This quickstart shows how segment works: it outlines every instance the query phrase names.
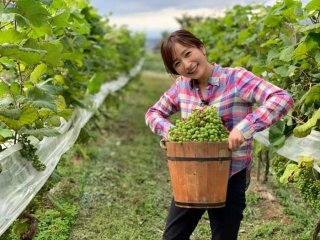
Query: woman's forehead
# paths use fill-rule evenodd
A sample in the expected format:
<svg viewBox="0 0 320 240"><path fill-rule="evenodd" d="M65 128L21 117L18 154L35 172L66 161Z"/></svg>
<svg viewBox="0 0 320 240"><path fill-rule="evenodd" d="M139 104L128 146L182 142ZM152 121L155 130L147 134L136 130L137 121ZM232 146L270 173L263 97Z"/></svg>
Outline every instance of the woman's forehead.
<svg viewBox="0 0 320 240"><path fill-rule="evenodd" d="M176 58L182 54L190 48L190 46L186 46L179 43L174 43L173 47L172 48L172 55L174 60Z"/></svg>

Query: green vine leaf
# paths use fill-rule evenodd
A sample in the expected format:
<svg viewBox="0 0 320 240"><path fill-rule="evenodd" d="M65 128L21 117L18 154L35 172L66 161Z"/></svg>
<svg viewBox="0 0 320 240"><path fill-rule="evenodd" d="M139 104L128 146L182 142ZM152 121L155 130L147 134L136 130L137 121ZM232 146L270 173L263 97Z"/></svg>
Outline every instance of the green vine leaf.
<svg viewBox="0 0 320 240"><path fill-rule="evenodd" d="M250 29L246 29L244 30L239 32L238 37L238 44L240 45L244 43L248 38L252 36L252 33L248 30Z"/></svg>
<svg viewBox="0 0 320 240"><path fill-rule="evenodd" d="M290 46L284 49L280 52L280 56L279 59L283 61L287 62L291 61L294 55L294 46Z"/></svg>
<svg viewBox="0 0 320 240"><path fill-rule="evenodd" d="M295 176L296 177L299 175L300 169L299 169L297 164L292 163L287 165L285 170L282 176L281 175L279 182L285 184L290 182L294 182L296 180Z"/></svg>
<svg viewBox="0 0 320 240"><path fill-rule="evenodd" d="M55 129L46 128L34 129L29 129L23 128L18 132L21 134L31 135L35 137L41 141L43 138L44 137L54 137L60 135L59 131L58 131Z"/></svg>
<svg viewBox="0 0 320 240"><path fill-rule="evenodd" d="M280 120L271 126L269 130L269 140L270 144L273 149L278 149L284 145L286 139L285 134L284 135L286 125L285 122Z"/></svg>
<svg viewBox="0 0 320 240"><path fill-rule="evenodd" d="M39 78L45 73L46 73L47 69L47 65L43 63L42 63L38 65L37 65L33 71L30 76L30 81L34 83L34 84L38 82Z"/></svg>
<svg viewBox="0 0 320 240"><path fill-rule="evenodd" d="M271 15L267 15L264 21L264 24L271 27L275 27L275 26L279 25L279 23L283 21L283 17L280 15L273 15L269 14Z"/></svg>
<svg viewBox="0 0 320 240"><path fill-rule="evenodd" d="M38 119L38 115L36 110L33 106L29 105L25 105L22 109L13 109L12 114L14 110L17 114L15 116L6 114L5 115L3 111L0 111L0 120L8 126L8 128L12 129L16 131L20 130L23 126L31 125L32 124Z"/></svg>
<svg viewBox="0 0 320 240"><path fill-rule="evenodd" d="M301 125L294 128L293 132L294 136L301 138L306 136L310 134L311 133L311 129L315 126L316 126L318 121L319 121L320 117L320 109L317 110L317 111L312 118L311 118L305 123Z"/></svg>
<svg viewBox="0 0 320 240"><path fill-rule="evenodd" d="M13 82L10 87L11 94L15 97L18 97L16 96L20 95L20 87L19 83L15 82Z"/></svg>
<svg viewBox="0 0 320 240"><path fill-rule="evenodd" d="M4 97L5 95L9 95L10 93L9 87L5 82L1 81L0 82L0 97Z"/></svg>
<svg viewBox="0 0 320 240"><path fill-rule="evenodd" d="M5 56L0 58L0 62L6 69L15 70L16 68L16 64L13 59L8 58L8 57Z"/></svg>
<svg viewBox="0 0 320 240"><path fill-rule="evenodd" d="M14 99L10 96L2 98L0 98L0 107L7 107L13 103L14 103Z"/></svg>
<svg viewBox="0 0 320 240"><path fill-rule="evenodd" d="M39 50L28 48L24 48L14 44L1 44L0 47L0 53L2 56L6 56L12 58L12 59L25 62L27 64L32 65L38 63L44 56L47 52L48 51Z"/></svg>
<svg viewBox="0 0 320 240"><path fill-rule="evenodd" d="M6 140L11 139L13 138L13 134L11 130L7 129L0 128L0 143L4 143Z"/></svg>
<svg viewBox="0 0 320 240"><path fill-rule="evenodd" d="M62 8L64 9L59 9L57 13L49 19L49 23L50 22L52 26L61 27L65 27L69 25L70 10L68 9Z"/></svg>
<svg viewBox="0 0 320 240"><path fill-rule="evenodd" d="M58 116L51 116L53 117L49 117L46 121L46 125L52 127L59 127L61 124L60 117Z"/></svg>
<svg viewBox="0 0 320 240"><path fill-rule="evenodd" d="M67 120L71 119L72 113L72 109L65 109L63 110L58 112L58 116L62 117L66 120Z"/></svg>
<svg viewBox="0 0 320 240"><path fill-rule="evenodd" d="M299 167L301 168L305 167L303 168L312 168L314 164L314 158L310 156L300 156L298 162Z"/></svg>
<svg viewBox="0 0 320 240"><path fill-rule="evenodd" d="M295 72L295 71L297 67L293 65L290 65L289 68L286 66L281 66L279 67L274 69L274 72L278 74L282 77L290 77L294 76Z"/></svg>
<svg viewBox="0 0 320 240"><path fill-rule="evenodd" d="M56 41L57 42L47 42L43 43L41 49L47 51L47 54L44 56L43 61L49 64L54 67L59 67L63 65L62 56L63 46L60 42Z"/></svg>
<svg viewBox="0 0 320 240"><path fill-rule="evenodd" d="M267 62L269 63L274 59L278 58L280 54L278 50L275 48L273 48L269 50L267 58Z"/></svg>
<svg viewBox="0 0 320 240"><path fill-rule="evenodd" d="M294 14L299 17L302 17L303 15L303 11L301 6L296 6L294 9Z"/></svg>
<svg viewBox="0 0 320 240"><path fill-rule="evenodd" d="M62 56L63 46L59 41L49 42L40 42L40 43L33 39L29 39L24 45L24 47L29 48L35 49L41 51L45 51L46 53L42 59L41 58L42 62L46 63L54 67L58 67L63 65L63 61L61 60Z"/></svg>
<svg viewBox="0 0 320 240"><path fill-rule="evenodd" d="M17 109L0 109L0 115L4 115L2 116L9 118L16 120L18 120L20 117L21 113L21 109L15 108Z"/></svg>
<svg viewBox="0 0 320 240"><path fill-rule="evenodd" d="M305 95L305 97L304 104L307 106L305 107L310 107L312 104L316 103L320 103L320 85L313 85Z"/></svg>
<svg viewBox="0 0 320 240"><path fill-rule="evenodd" d="M14 13L8 13L4 12L0 14L0 22L7 22L5 23L9 22L13 22L15 19L16 14Z"/></svg>
<svg viewBox="0 0 320 240"><path fill-rule="evenodd" d="M93 75L89 81L88 88L88 93L90 94L94 94L98 92L99 92L99 91L104 79L104 74L102 73L97 73Z"/></svg>
<svg viewBox="0 0 320 240"><path fill-rule="evenodd" d="M299 44L299 45L294 51L294 58L292 59L296 60L300 60L303 59L307 57L308 49L306 45L306 43L302 42L304 43Z"/></svg>
<svg viewBox="0 0 320 240"><path fill-rule="evenodd" d="M26 91L27 97L26 101L27 101L33 105L40 108L47 108L53 110L51 111L56 111L56 106L54 100L54 99L48 90L46 89L40 88L37 84L36 86L29 88L27 92Z"/></svg>
<svg viewBox="0 0 320 240"><path fill-rule="evenodd" d="M320 23L318 23L316 24L306 25L301 27L299 30L299 32L303 33L309 31L313 30L312 31L320 29Z"/></svg>
<svg viewBox="0 0 320 240"><path fill-rule="evenodd" d="M305 9L309 12L313 11L317 11L320 10L320 1L318 0L313 0L309 2L305 7Z"/></svg>
<svg viewBox="0 0 320 240"><path fill-rule="evenodd" d="M281 66L279 67L274 69L274 72L278 74L282 77L287 77L288 75L288 68L285 66Z"/></svg>
<svg viewBox="0 0 320 240"><path fill-rule="evenodd" d="M13 29L5 29L0 31L0 44L6 43L13 44L19 43L23 40L27 38L27 35L25 33L19 32Z"/></svg>
<svg viewBox="0 0 320 240"><path fill-rule="evenodd" d="M41 108L38 112L40 120L41 119L46 119L47 117L55 115L55 114L51 109L45 108Z"/></svg>
<svg viewBox="0 0 320 240"><path fill-rule="evenodd" d="M34 26L39 27L44 24L45 24L50 14L41 4L39 1L31 0L19 0L17 3L17 8L21 13L21 15L25 16L31 23Z"/></svg>

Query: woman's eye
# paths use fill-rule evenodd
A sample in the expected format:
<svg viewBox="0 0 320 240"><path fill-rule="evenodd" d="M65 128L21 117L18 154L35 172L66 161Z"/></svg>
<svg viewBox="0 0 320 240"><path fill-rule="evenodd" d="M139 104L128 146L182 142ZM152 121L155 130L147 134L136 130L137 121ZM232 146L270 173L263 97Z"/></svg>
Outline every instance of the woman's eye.
<svg viewBox="0 0 320 240"><path fill-rule="evenodd" d="M186 52L185 56L189 56L191 53L191 51L187 51L189 52Z"/></svg>
<svg viewBox="0 0 320 240"><path fill-rule="evenodd" d="M177 68L179 66L180 62L175 62L173 66L175 68Z"/></svg>

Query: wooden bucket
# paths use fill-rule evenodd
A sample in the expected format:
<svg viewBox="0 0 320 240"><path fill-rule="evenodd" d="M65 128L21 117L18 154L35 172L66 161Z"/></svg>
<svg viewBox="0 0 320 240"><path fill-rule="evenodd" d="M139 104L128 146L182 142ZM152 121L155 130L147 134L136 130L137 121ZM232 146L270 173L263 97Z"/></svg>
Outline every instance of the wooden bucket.
<svg viewBox="0 0 320 240"><path fill-rule="evenodd" d="M175 205L179 207L190 208L219 208L225 206L231 158L231 153L228 147L228 143L200 142L187 142L183 143L171 142L167 142L166 145L169 170L174 197Z"/></svg>

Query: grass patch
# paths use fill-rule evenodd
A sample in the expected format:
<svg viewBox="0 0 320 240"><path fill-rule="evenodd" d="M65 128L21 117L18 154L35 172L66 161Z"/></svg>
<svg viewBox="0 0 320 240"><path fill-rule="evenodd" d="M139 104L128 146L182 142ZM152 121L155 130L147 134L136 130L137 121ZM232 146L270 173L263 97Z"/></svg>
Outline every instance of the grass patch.
<svg viewBox="0 0 320 240"><path fill-rule="evenodd" d="M147 73L143 77L143 81L139 83L139 88L126 96L119 109L119 113L113 117L112 121L106 122L102 126L106 131L108 135L97 149L97 157L94 161L94 169L88 178L84 190L85 194L81 204L87 208L81 211L69 239L160 239L161 237L171 196L168 173L165 158L165 152L159 148L159 138L151 133L144 123L144 115L147 108L151 106L170 83L163 84L165 77ZM157 86L154 91L147 91L149 84Z"/></svg>

